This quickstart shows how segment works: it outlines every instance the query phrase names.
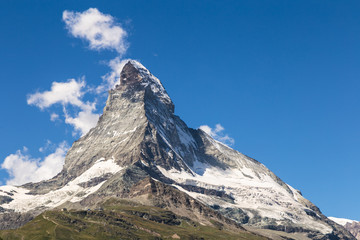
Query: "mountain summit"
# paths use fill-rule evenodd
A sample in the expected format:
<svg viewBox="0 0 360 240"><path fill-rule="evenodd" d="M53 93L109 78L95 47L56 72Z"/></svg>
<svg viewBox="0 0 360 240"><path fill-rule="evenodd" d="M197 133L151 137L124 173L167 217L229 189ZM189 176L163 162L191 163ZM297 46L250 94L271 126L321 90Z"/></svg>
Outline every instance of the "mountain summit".
<svg viewBox="0 0 360 240"><path fill-rule="evenodd" d="M55 208L81 209L94 208L101 202L109 198L126 199L150 206L165 208L179 215L198 221L204 225L211 224L213 219L227 226L242 226L260 234L282 236L286 233L293 233L292 239L355 239L345 229L325 217L316 206L302 196L300 192L285 183L261 163L236 151L212 138L202 130L189 128L178 116L174 115L174 105L160 81L138 62L131 60L124 67L120 75L120 84L110 91L103 114L95 127L73 144L66 157L63 169L58 175L49 180L36 183L30 183L19 187L7 186L0 187L0 220L2 229L19 227L40 213Z"/></svg>

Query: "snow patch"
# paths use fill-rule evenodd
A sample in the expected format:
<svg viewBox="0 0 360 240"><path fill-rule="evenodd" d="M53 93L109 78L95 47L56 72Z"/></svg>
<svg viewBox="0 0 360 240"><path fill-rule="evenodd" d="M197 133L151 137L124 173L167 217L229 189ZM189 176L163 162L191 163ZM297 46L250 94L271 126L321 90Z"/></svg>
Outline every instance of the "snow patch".
<svg viewBox="0 0 360 240"><path fill-rule="evenodd" d="M348 223L358 222L359 221L342 218L330 217L328 217L329 219L335 222L340 225L345 226L347 222Z"/></svg>
<svg viewBox="0 0 360 240"><path fill-rule="evenodd" d="M191 146L196 147L196 145L195 141L192 136L188 132L181 128L177 125L176 126L176 127L181 143L188 147Z"/></svg>

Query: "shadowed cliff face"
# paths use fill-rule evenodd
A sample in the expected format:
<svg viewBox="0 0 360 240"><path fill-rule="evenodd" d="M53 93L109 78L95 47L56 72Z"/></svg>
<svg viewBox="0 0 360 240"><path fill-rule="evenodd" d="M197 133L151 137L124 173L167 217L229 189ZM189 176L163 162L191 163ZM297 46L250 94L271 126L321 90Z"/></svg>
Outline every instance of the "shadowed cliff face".
<svg viewBox="0 0 360 240"><path fill-rule="evenodd" d="M189 128L178 116L174 115L174 105L160 81L138 62L130 60L124 67L120 75L120 85L110 91L103 114L94 128L73 144L66 157L63 170L51 180L27 184L21 187L1 187L0 196L6 196L11 193L10 199L2 197L1 209L8 215L0 214L0 219L7 222L7 227L14 226L16 217L14 211L35 215L45 210L57 207L86 208L93 206L104 199L113 197L130 199L149 205L169 208L176 213L209 224L209 216L230 226L234 221L259 228L264 228L292 232L298 232L313 239L337 239L333 236L341 236L341 239L354 239L348 232L329 221L321 213L319 209L306 199L296 190L289 186L263 165L257 161L244 155L213 139L202 131Z"/></svg>

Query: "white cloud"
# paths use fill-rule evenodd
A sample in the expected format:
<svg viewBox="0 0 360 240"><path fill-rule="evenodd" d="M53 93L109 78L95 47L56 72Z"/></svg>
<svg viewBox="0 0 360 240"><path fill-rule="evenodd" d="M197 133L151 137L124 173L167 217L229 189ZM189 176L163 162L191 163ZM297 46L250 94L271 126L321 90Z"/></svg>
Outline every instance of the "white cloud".
<svg viewBox="0 0 360 240"><path fill-rule="evenodd" d="M83 104L80 99L83 95L82 89L87 85L83 79L78 81L74 79L70 79L66 82L53 82L50 91L38 92L34 94L29 95L26 102L30 105L34 105L42 109L49 107L54 104L59 103L64 104L62 105L69 104L74 105L79 107Z"/></svg>
<svg viewBox="0 0 360 240"><path fill-rule="evenodd" d="M111 15L101 13L98 9L94 8L90 8L83 12L76 12L64 10L62 18L65 23L67 28L71 34L75 37L81 38L89 42L89 47L96 50L109 49L114 49L121 55L125 53L127 49L127 44L125 38L127 34L125 30L119 25Z"/></svg>
<svg viewBox="0 0 360 240"><path fill-rule="evenodd" d="M59 115L55 113L52 113L50 116L50 120L54 122L55 121L59 119Z"/></svg>
<svg viewBox="0 0 360 240"><path fill-rule="evenodd" d="M65 118L65 122L71 125L75 128L75 130L80 132L82 134L80 135L85 135L89 130L95 126L99 118L99 114L94 113L92 112L96 109L94 104L95 103L91 104L88 103L83 106L81 111L77 113L76 117L71 117L66 111L64 107Z"/></svg>
<svg viewBox="0 0 360 240"><path fill-rule="evenodd" d="M225 130L223 126L220 124L216 124L216 125L214 129L210 127L207 125L203 125L199 127L202 130L210 136L215 139L227 145L232 145L235 143L234 139L228 136L228 134L224 134L223 131Z"/></svg>
<svg viewBox="0 0 360 240"><path fill-rule="evenodd" d="M85 102L82 99L86 91L86 83L84 79L76 81L75 79L71 79L66 82L52 82L51 91L37 92L28 96L27 103L30 105L35 105L41 109L45 109L50 107L55 104L62 104L65 117L65 123L72 125L75 129L83 135L87 133L91 128L95 126L99 117L99 114L93 112L96 110L95 103ZM73 107L77 107L79 109L74 117L69 114L66 109L69 105ZM59 116L58 114L52 113L50 117L51 121L55 121Z"/></svg>
<svg viewBox="0 0 360 240"><path fill-rule="evenodd" d="M61 171L63 166L66 153L68 149L66 142L64 142L59 145L55 151L47 156L42 160L38 158L33 158L27 153L27 149L19 150L14 154L7 156L1 166L1 168L5 169L10 174L10 178L7 182L8 185L19 185L30 182L36 182L49 179L51 178Z"/></svg>

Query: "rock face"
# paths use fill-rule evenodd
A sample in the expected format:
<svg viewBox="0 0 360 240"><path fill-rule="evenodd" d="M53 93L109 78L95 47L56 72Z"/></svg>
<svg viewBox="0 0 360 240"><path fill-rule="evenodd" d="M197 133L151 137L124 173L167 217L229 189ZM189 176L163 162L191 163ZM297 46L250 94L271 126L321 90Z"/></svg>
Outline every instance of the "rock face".
<svg viewBox="0 0 360 240"><path fill-rule="evenodd" d="M344 227L357 239L360 240L360 222L354 222L350 223L346 223Z"/></svg>
<svg viewBox="0 0 360 240"><path fill-rule="evenodd" d="M300 232L312 239L355 239L345 229L326 218L315 205L301 196L300 192L285 183L258 161L244 155L213 139L200 129L190 129L174 112L174 105L159 80L137 61L129 61L124 67L121 73L120 85L109 91L109 96L103 114L94 128L73 144L66 157L63 170L51 180L28 184L18 187L4 186L0 188L0 221L7 221L0 228L18 227L8 216L12 214L38 214L44 210L58 207L86 208L95 205L104 199L112 197L127 198L146 204L168 208L177 214L195 218L205 224L212 217L230 225L240 223L253 227L289 232Z"/></svg>

